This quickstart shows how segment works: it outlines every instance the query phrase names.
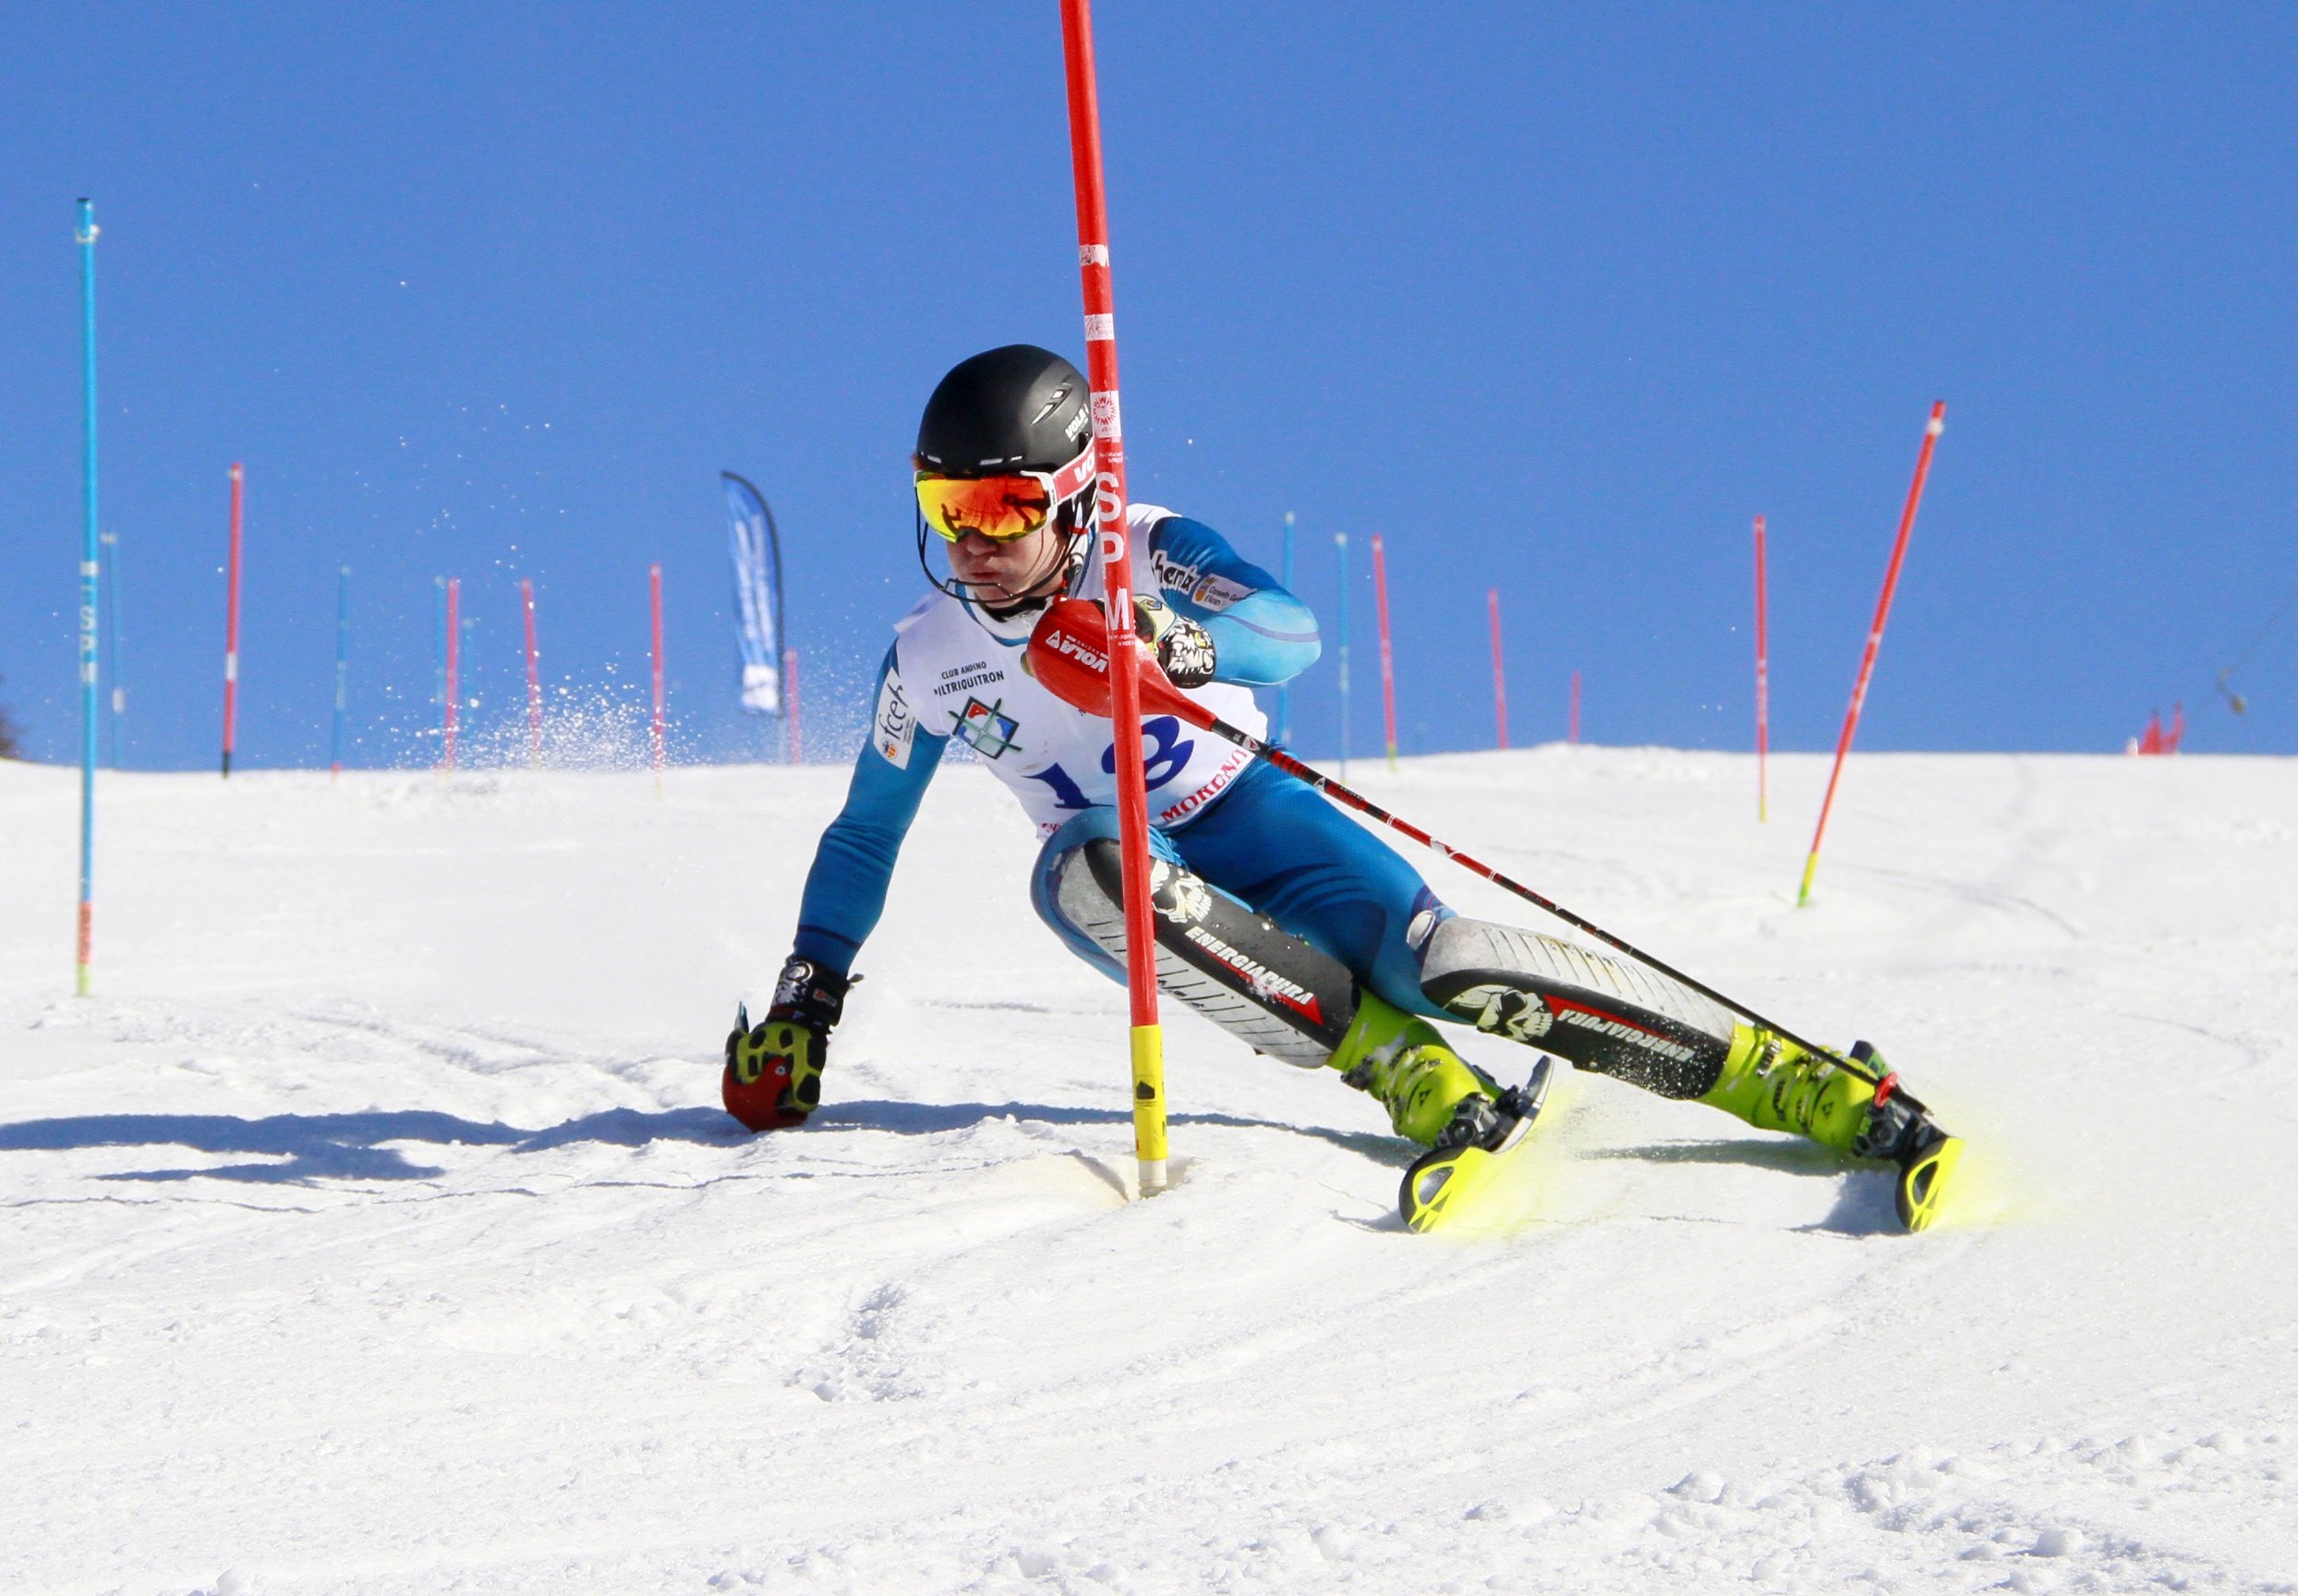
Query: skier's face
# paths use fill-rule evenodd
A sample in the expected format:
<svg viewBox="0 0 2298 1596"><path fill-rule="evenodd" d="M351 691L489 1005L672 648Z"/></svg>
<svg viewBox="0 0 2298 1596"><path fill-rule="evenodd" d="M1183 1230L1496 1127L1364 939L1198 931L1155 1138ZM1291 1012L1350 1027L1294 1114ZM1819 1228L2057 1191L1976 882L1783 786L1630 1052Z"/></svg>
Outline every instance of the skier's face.
<svg viewBox="0 0 2298 1596"><path fill-rule="evenodd" d="M970 530L947 546L951 574L979 598L994 603L1036 596L1052 591L1067 574L1058 521L1011 541L997 542Z"/></svg>

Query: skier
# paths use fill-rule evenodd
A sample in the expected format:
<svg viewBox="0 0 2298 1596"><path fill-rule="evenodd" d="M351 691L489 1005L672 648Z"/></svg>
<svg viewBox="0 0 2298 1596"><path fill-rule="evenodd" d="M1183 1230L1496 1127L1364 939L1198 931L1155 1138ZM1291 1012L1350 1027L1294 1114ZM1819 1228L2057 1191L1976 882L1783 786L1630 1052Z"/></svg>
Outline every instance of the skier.
<svg viewBox="0 0 2298 1596"><path fill-rule="evenodd" d="M1327 1067L1379 1102L1397 1133L1431 1151L1414 1167L1507 1143L1537 1105L1460 1058L1431 1022L1460 1022L1669 1097L1703 1100L1759 1128L1799 1133L1844 1154L1901 1164L1900 1216L1913 1229L1929 1223L1949 1140L1879 1066L1811 1053L1667 978L1557 939L1456 913L1397 853L1299 781L1169 715L1143 720L1159 988L1261 1052L1306 1067ZM1025 660L1033 626L1053 598L1102 592L1087 383L1066 358L1019 344L975 355L949 371L925 406L914 455L917 555L934 591L901 620L878 676L874 718L842 810L823 835L806 881L796 936L762 1023L742 1015L725 1047L724 1106L754 1131L799 1126L819 1104L829 1036L841 1019L854 960L880 915L898 851L949 739L963 742L1018 797L1044 839L1030 889L1038 914L1074 952L1121 982L1125 949L1110 724L1066 704L1034 678ZM1250 689L1286 682L1318 658L1319 632L1308 609L1207 526L1158 506L1128 507L1138 634L1177 688L1256 737L1266 727ZM1426 1222L1408 1177L1403 1205L1416 1229ZM935 574L928 540L943 544L950 574Z"/></svg>

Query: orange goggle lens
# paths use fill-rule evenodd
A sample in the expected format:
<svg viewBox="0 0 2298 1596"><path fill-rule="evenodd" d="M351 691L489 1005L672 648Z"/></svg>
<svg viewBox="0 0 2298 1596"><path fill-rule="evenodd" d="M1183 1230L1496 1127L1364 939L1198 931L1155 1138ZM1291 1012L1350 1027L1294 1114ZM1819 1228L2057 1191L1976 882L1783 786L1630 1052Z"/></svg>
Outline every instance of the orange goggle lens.
<svg viewBox="0 0 2298 1596"><path fill-rule="evenodd" d="M1006 542L1027 536L1047 524L1055 505L1052 477L1043 473L1022 473L978 478L952 478L919 471L915 483L916 499L925 522L945 539L954 542L968 532L977 532L992 541Z"/></svg>

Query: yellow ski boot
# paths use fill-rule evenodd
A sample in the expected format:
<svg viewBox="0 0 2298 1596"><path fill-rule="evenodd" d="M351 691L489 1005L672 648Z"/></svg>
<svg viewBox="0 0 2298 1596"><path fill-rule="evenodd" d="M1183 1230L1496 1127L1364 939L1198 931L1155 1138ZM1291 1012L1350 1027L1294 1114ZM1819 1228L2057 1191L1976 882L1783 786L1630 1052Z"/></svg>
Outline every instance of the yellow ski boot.
<svg viewBox="0 0 2298 1596"><path fill-rule="evenodd" d="M1348 1084L1368 1093L1384 1106L1397 1132L1430 1149L1408 1169L1400 1189L1399 1210L1410 1230L1426 1231L1469 1201L1494 1172L1498 1156L1518 1144L1544 1098L1551 1060L1542 1058L1528 1086L1505 1088L1458 1057L1428 1022L1397 1010L1369 991L1363 991L1353 1024L1330 1060Z"/></svg>
<svg viewBox="0 0 2298 1596"><path fill-rule="evenodd" d="M1924 1230L1936 1218L1941 1197L1962 1154L1963 1143L1939 1127L1923 1105L1898 1087L1897 1078L1866 1042L1856 1043L1847 1056L1814 1053L1763 1028L1739 1024L1716 1083L1700 1098L1756 1127L1800 1134L1843 1154L1893 1162L1901 1170L1894 1201L1899 1219L1909 1231Z"/></svg>

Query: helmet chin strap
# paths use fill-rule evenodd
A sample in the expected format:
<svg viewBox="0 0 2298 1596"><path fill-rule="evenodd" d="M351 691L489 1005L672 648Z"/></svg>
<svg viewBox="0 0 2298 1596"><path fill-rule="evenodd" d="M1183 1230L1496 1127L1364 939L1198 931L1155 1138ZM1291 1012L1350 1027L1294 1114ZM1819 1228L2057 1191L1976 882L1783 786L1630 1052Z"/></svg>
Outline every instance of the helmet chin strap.
<svg viewBox="0 0 2298 1596"><path fill-rule="evenodd" d="M925 557L929 529L921 513L917 517L916 546L919 562L931 586L953 597L976 603L994 616L1009 617L1029 608L1040 606L1067 591L1082 571L1092 527L1079 526L1052 541L1052 556L1040 573L1033 575L1017 590L994 582L967 583L952 575L947 579L937 576ZM1058 572L1060 581L1053 584L1052 580Z"/></svg>

